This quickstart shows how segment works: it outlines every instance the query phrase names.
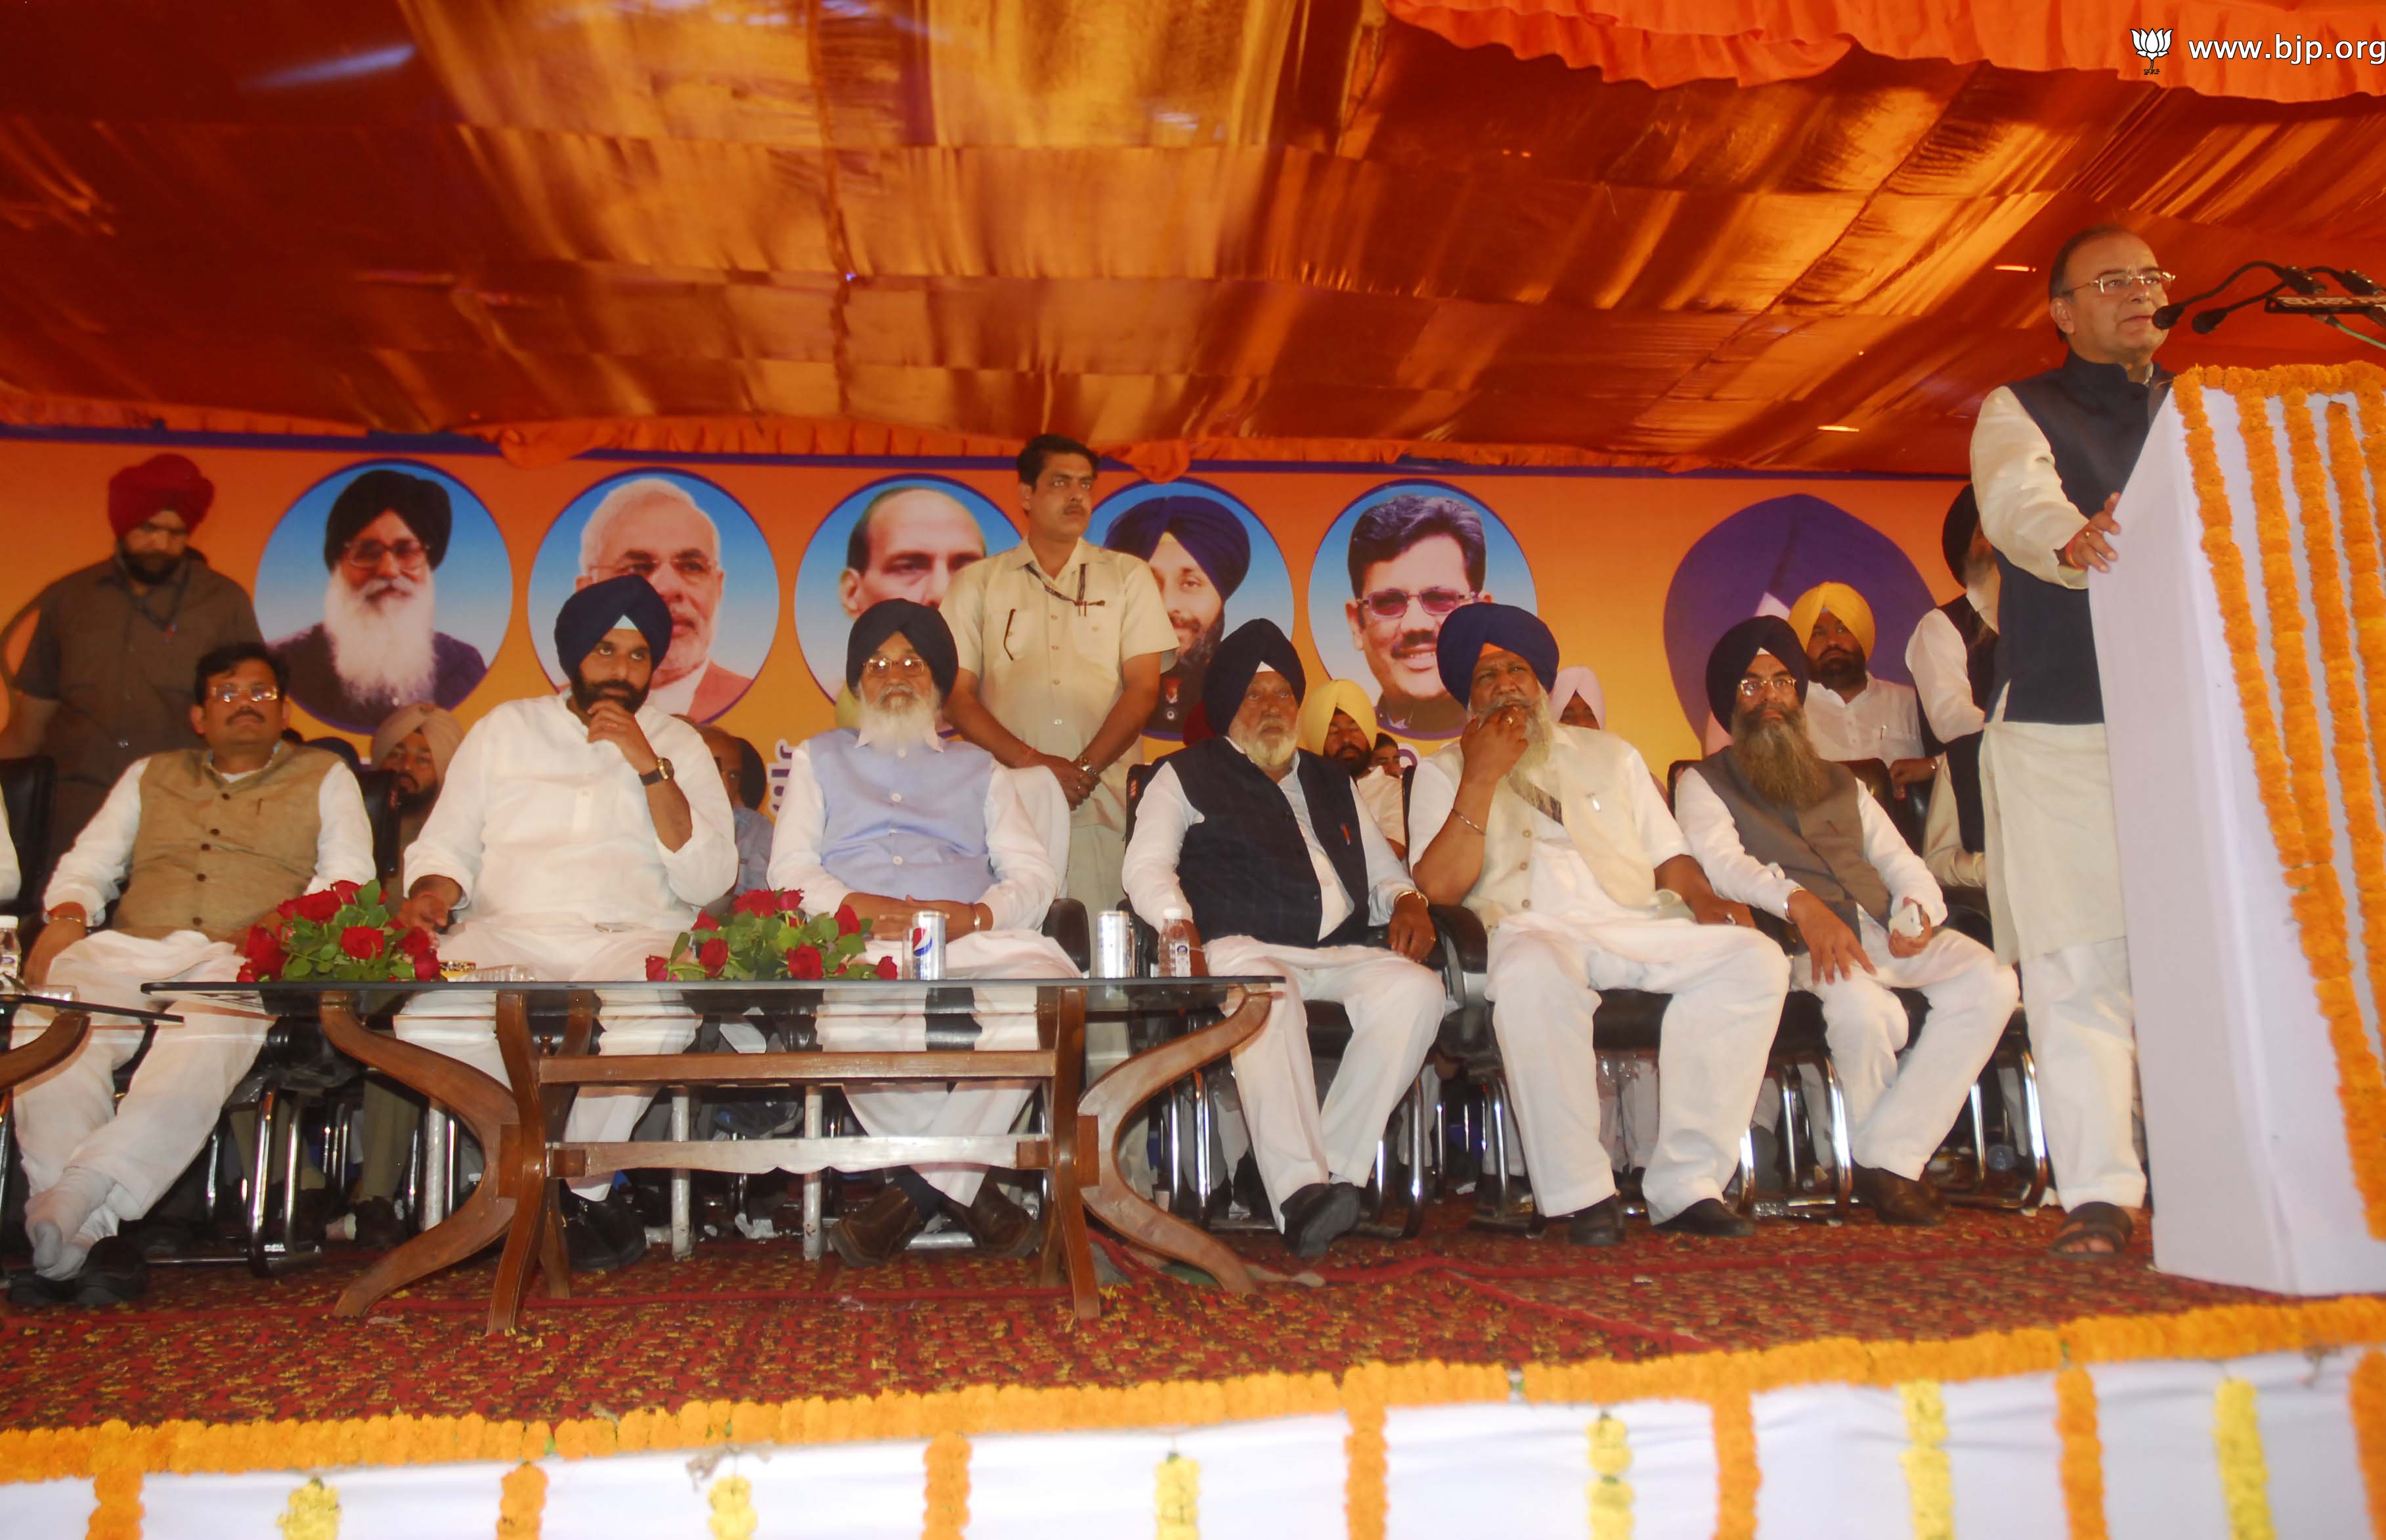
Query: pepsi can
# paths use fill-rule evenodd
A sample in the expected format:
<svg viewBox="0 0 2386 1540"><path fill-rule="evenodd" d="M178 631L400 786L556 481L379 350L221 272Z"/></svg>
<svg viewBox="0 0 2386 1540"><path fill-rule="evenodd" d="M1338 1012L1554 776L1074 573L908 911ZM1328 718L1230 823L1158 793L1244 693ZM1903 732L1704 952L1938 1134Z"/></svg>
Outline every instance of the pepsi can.
<svg viewBox="0 0 2386 1540"><path fill-rule="evenodd" d="M1106 909L1096 914L1094 971L1096 978L1121 979L1135 976L1135 939L1131 914L1123 909Z"/></svg>
<svg viewBox="0 0 2386 1540"><path fill-rule="evenodd" d="M942 981L945 977L946 923L944 914L935 910L922 910L914 913L910 941L910 965L906 977L921 981Z"/></svg>

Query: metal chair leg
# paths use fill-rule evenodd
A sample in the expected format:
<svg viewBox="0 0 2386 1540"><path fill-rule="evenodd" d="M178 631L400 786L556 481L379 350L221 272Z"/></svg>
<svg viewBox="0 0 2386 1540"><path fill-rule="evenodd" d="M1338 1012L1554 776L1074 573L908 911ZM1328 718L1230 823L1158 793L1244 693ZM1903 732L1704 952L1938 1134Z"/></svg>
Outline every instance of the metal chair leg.
<svg viewBox="0 0 2386 1540"><path fill-rule="evenodd" d="M1842 1082L1831 1061L1827 1058L1820 1061L1826 1087L1835 1172L1835 1222L1843 1222L1851 1217L1852 1192L1852 1133Z"/></svg>
<svg viewBox="0 0 2386 1540"><path fill-rule="evenodd" d="M1217 1183L1212 1157L1212 1142L1214 1121L1212 1110L1209 1075L1205 1068L1195 1070L1191 1077L1194 1150L1193 1167L1194 1202L1197 1212L1202 1217L1196 1223L1206 1223L1209 1196Z"/></svg>
<svg viewBox="0 0 2386 1540"><path fill-rule="evenodd" d="M2029 1184L2022 1199L2022 1212L2034 1214L2053 1191L2053 1180L2033 1057L2026 1047L2017 1054L2016 1066L2023 1090L2024 1116L2028 1140L2027 1154L2029 1163Z"/></svg>
<svg viewBox="0 0 2386 1540"><path fill-rule="evenodd" d="M453 1209L456 1164L455 1155L456 1134L454 1121L447 1109L435 1100L429 1103L422 1121L421 1145L423 1159L422 1193L417 1228L424 1232L444 1221Z"/></svg>
<svg viewBox="0 0 2386 1540"><path fill-rule="evenodd" d="M671 1253L674 1260L686 1260L692 1256L694 1241L692 1222L692 1172L684 1168L672 1171L669 1185ZM674 1143L690 1140L693 1096L686 1087L672 1087L669 1115L669 1136Z"/></svg>
<svg viewBox="0 0 2386 1540"><path fill-rule="evenodd" d="M825 1245L823 1222L824 1174L814 1172L802 1176L802 1254L808 1262L820 1262L824 1256ZM806 1138L816 1139L823 1136L825 1125L823 1091L819 1085L807 1084L804 1096L803 1126Z"/></svg>
<svg viewBox="0 0 2386 1540"><path fill-rule="evenodd" d="M260 1276L271 1276L266 1251L266 1228L277 1121L282 1114L282 1096L270 1088L261 1093L257 1107L252 1166L247 1183L245 1212L245 1242L251 1271Z"/></svg>

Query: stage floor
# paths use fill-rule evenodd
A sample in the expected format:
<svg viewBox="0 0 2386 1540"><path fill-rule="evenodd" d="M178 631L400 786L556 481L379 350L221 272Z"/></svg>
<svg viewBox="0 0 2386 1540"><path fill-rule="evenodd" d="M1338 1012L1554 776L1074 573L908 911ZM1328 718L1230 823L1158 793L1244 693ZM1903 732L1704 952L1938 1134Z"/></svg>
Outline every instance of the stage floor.
<svg viewBox="0 0 2386 1540"><path fill-rule="evenodd" d="M988 1384L1113 1386L1272 1371L1338 1372L1365 1361L1522 1364L1777 1346L1827 1336L1931 1341L2095 1315L2160 1314L2275 1296L2158 1275L2144 1240L2118 1264L2087 1265L2045 1255L2058 1219L1959 1210L1939 1230L1889 1230L1862 1213L1846 1226L1768 1221L1747 1241L1695 1241L1630 1225L1625 1247L1602 1251L1467 1229L1470 1199L1453 1198L1434 1210L1424 1236L1405 1244L1348 1239L1307 1275L1267 1284L1250 1299L1129 1263L1126 1282L1104 1288L1102 1320L1080 1325L1058 1291L1034 1288L1034 1265L931 1251L869 1272L803 1261L794 1242L710 1242L680 1264L659 1245L634 1270L577 1281L571 1302L533 1299L521 1334L491 1339L481 1329L494 1255L396 1297L361 1321L335 1320L330 1306L368 1254L338 1250L322 1265L269 1283L238 1267L157 1268L147 1297L131 1308L26 1311L0 1308L0 1428L363 1417L401 1412L553 1421L708 1399L777 1401ZM1233 1243L1254 1264L1288 1274L1298 1265L1274 1238L1244 1235Z"/></svg>

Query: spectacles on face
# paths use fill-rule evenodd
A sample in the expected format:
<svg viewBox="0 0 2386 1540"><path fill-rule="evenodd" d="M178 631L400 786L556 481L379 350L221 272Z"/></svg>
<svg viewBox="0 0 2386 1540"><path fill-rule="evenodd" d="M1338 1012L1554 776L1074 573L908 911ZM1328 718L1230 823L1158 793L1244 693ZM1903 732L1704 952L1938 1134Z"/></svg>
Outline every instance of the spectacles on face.
<svg viewBox="0 0 2386 1540"><path fill-rule="evenodd" d="M2176 281L2178 275L2163 269L2149 269L2136 272L2103 275L2064 290L2066 294L2075 294L2083 289L2092 289L2100 294L2109 296L2127 293L2134 289L2142 289L2150 292L2166 289L2168 283Z"/></svg>
<svg viewBox="0 0 2386 1540"><path fill-rule="evenodd" d="M689 551L672 557L668 564L680 578L690 582L701 582L710 580L719 570L716 561L700 552ZM655 557L642 553L634 553L613 565L610 575L636 575L651 581L663 563Z"/></svg>
<svg viewBox="0 0 2386 1540"><path fill-rule="evenodd" d="M378 567L384 558L394 558L401 568L414 568L428 559L428 546L410 538L384 544L377 540L363 540L353 543L344 553L344 559L347 565L361 570L369 570Z"/></svg>
<svg viewBox="0 0 2386 1540"><path fill-rule="evenodd" d="M884 679L892 675L910 679L930 673L928 663L915 653L894 657L873 655L866 659L863 666L866 672L873 678Z"/></svg>
<svg viewBox="0 0 2386 1540"><path fill-rule="evenodd" d="M1438 618L1446 617L1463 605L1474 601L1475 592L1438 587L1413 592L1397 589L1377 590L1365 595L1362 602L1369 615L1376 620L1390 621L1404 618L1413 602L1421 607L1427 615Z"/></svg>
<svg viewBox="0 0 2386 1540"><path fill-rule="evenodd" d="M229 684L213 687L207 691L207 697L219 705L230 706L245 701L258 705L269 704L281 699L282 691L278 685L268 683L256 683L247 685Z"/></svg>
<svg viewBox="0 0 2386 1540"><path fill-rule="evenodd" d="M1753 702L1769 695L1794 701L1797 695L1797 681L1794 675L1784 673L1768 676L1746 676L1739 681L1737 687L1738 697L1743 702Z"/></svg>

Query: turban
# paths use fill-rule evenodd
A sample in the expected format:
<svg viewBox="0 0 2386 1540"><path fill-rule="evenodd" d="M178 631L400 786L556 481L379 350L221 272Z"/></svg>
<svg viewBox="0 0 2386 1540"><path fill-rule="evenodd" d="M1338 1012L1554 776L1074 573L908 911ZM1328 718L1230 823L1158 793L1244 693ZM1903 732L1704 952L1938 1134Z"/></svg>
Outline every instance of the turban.
<svg viewBox="0 0 2386 1540"><path fill-rule="evenodd" d="M416 732L422 732L440 775L444 781L449 762L465 732L461 724L451 713L431 703L418 703L399 707L383 720L372 734L370 763L378 768L396 745Z"/></svg>
<svg viewBox="0 0 2386 1540"><path fill-rule="evenodd" d="M113 532L119 539L159 512L171 511L179 515L188 529L195 530L206 517L214 497L214 485L182 455L166 453L116 472L108 483L108 518Z"/></svg>
<svg viewBox="0 0 2386 1540"><path fill-rule="evenodd" d="M1867 658L1873 651L1876 638L1876 626L1871 608L1860 593L1845 583L1827 582L1806 591L1790 608L1789 622L1802 647L1810 638L1819 616L1827 611L1836 617L1853 635Z"/></svg>
<svg viewBox="0 0 2386 1540"><path fill-rule="evenodd" d="M1560 670L1551 689L1550 714L1553 720L1562 717L1570 698L1578 695L1604 728L1607 718L1602 688L1594 671L1587 666L1577 665Z"/></svg>
<svg viewBox="0 0 2386 1540"><path fill-rule="evenodd" d="M1949 506L1942 527L1942 554L1951 572L1958 582L1966 582L1965 568L1972 541L1980 525L1977 498L1972 486L1967 481Z"/></svg>
<svg viewBox="0 0 2386 1540"><path fill-rule="evenodd" d="M1733 720L1739 683L1759 654L1772 654L1797 681L1798 700L1803 705L1811 674L1808 660L1797 632L1790 624L1775 616L1757 616L1735 625L1720 638L1709 657L1705 677L1708 699L1716 721L1728 730Z"/></svg>
<svg viewBox="0 0 2386 1540"><path fill-rule="evenodd" d="M1546 691L1553 689L1558 668L1558 646L1549 628L1530 611L1505 604L1478 603L1460 606L1448 616L1439 632L1437 658L1439 676L1446 690L1460 703L1470 701L1474 670L1485 646L1495 646L1524 657Z"/></svg>
<svg viewBox="0 0 2386 1540"><path fill-rule="evenodd" d="M1299 718L1298 737L1300 748L1322 756L1327 732L1337 710L1349 715L1358 726L1371 747L1379 730L1376 715L1363 689L1352 681L1331 679L1305 696Z"/></svg>
<svg viewBox="0 0 2386 1540"><path fill-rule="evenodd" d="M557 616L554 632L559 664L576 680L582 664L607 634L624 626L636 628L647 645L654 663L659 664L670 645L672 626L667 604L644 576L626 574L590 584L567 599Z"/></svg>
<svg viewBox="0 0 2386 1540"><path fill-rule="evenodd" d="M1240 519L1224 504L1207 496L1178 495L1151 498L1122 513L1104 541L1107 548L1149 560L1162 536L1173 533L1224 596L1231 596L1243 582L1250 564L1250 539Z"/></svg>
<svg viewBox="0 0 2386 1540"><path fill-rule="evenodd" d="M387 512L396 512L426 549L430 565L435 569L443 562L449 545L453 512L447 490L434 480L383 467L369 470L352 480L334 499L326 520L322 557L327 570L338 564L347 546L364 528Z"/></svg>
<svg viewBox="0 0 2386 1540"><path fill-rule="evenodd" d="M1297 698L1305 694L1305 672L1292 643L1272 620L1258 619L1245 622L1224 639L1210 660L1203 682L1202 706L1209 726L1219 734L1226 733L1239 710L1253 679L1262 668L1273 670L1289 681Z"/></svg>
<svg viewBox="0 0 2386 1540"><path fill-rule="evenodd" d="M949 694L958 672L958 652L950 629L937 609L898 597L874 603L855 620L848 638L845 674L847 684L858 692L864 664L889 637L900 632L926 663L940 698Z"/></svg>

